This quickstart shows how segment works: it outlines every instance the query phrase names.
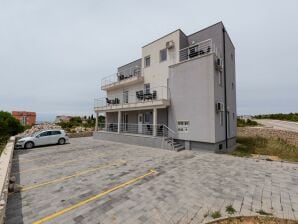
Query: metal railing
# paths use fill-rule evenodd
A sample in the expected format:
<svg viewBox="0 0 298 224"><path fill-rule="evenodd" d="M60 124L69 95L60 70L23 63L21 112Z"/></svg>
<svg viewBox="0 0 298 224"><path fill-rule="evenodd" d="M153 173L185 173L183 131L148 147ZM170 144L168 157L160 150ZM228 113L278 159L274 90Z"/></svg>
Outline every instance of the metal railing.
<svg viewBox="0 0 298 224"><path fill-rule="evenodd" d="M164 86L160 86L158 87L150 88L147 89L130 92L128 91L123 93L117 94L110 94L106 97L102 97L94 100L94 108L102 108L106 107L113 108L117 108L124 105L141 103L145 103L149 101L166 100L170 99L169 98L168 88Z"/></svg>
<svg viewBox="0 0 298 224"><path fill-rule="evenodd" d="M165 141L166 143L171 145L172 150L174 150L174 144L175 132L171 129L165 125L163 125L163 136L162 149L164 146Z"/></svg>
<svg viewBox="0 0 298 224"><path fill-rule="evenodd" d="M179 53L179 58L180 62L188 60L194 58L203 56L210 53L216 53L216 51L217 51L215 47L212 43L212 40L210 39L197 43L193 44L187 47L180 50Z"/></svg>
<svg viewBox="0 0 298 224"><path fill-rule="evenodd" d="M145 135L153 136L155 134L156 136L163 137L168 135L166 127L164 124L158 124L154 125L150 123L146 124L128 123L120 123L119 125L120 129L120 133L134 134ZM98 125L98 131L117 132L118 132L118 123L111 123L103 124L105 123L101 123L99 124Z"/></svg>
<svg viewBox="0 0 298 224"><path fill-rule="evenodd" d="M133 67L128 69L119 71L115 74L110 75L106 77L102 78L101 83L101 87L107 86L113 84L119 83L125 80L127 80L133 77L140 77L142 73L140 67Z"/></svg>

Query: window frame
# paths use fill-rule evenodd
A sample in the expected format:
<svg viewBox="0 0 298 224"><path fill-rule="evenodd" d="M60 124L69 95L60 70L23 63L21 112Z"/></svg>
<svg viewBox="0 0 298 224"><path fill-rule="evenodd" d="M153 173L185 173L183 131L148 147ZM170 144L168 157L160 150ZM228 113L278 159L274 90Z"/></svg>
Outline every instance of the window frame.
<svg viewBox="0 0 298 224"><path fill-rule="evenodd" d="M144 68L150 67L151 65L151 56L149 55L145 57L144 58ZM149 64L147 64L147 59L149 59Z"/></svg>
<svg viewBox="0 0 298 224"><path fill-rule="evenodd" d="M167 55L168 53L167 48L163 48L165 49L161 49L159 53L159 60L160 58L159 62L161 63L165 61L167 61ZM162 60L162 52L166 52L165 53L164 57L165 55L165 59Z"/></svg>

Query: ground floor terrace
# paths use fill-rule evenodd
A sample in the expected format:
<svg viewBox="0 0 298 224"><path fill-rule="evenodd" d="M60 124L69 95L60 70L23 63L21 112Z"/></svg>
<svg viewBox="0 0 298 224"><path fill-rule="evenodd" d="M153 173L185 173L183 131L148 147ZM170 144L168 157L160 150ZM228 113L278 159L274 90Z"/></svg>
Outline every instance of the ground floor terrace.
<svg viewBox="0 0 298 224"><path fill-rule="evenodd" d="M165 127L167 127L168 123L168 113L167 108L150 108L152 109L136 110L131 110L127 111L123 110L121 111L105 112L105 123L100 123L96 122L95 130L100 131L116 133L121 133L141 135L152 136L163 136L165 131Z"/></svg>
<svg viewBox="0 0 298 224"><path fill-rule="evenodd" d="M90 137L70 139L70 144L40 147L29 150L15 150L12 166L12 175L16 176L17 182L20 186L20 192L9 195L6 213L6 223L58 223L77 224L81 223L124 224L166 224L170 223L189 224L203 223L212 220L211 214L217 210L223 217L227 216L226 206L231 205L236 210L234 215L257 215L261 210L279 217L294 219L298 219L298 190L297 186L298 172L298 165L285 162L269 161L247 158L234 157L229 155L215 154L209 151L191 151L187 150L179 152L106 141L96 140Z"/></svg>

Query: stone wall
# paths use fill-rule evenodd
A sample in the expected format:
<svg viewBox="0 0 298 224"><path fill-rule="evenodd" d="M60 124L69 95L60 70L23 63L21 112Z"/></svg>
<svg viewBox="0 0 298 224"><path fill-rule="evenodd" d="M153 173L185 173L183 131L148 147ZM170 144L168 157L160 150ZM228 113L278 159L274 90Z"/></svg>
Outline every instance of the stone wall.
<svg viewBox="0 0 298 224"><path fill-rule="evenodd" d="M88 137L93 136L93 132L80 132L78 133L67 133L67 134L69 137L70 138L86 137Z"/></svg>
<svg viewBox="0 0 298 224"><path fill-rule="evenodd" d="M271 129L267 128L255 127L238 127L237 134L239 136L250 136L255 137L253 136L258 136L266 138L272 138L281 139L285 141L289 144L293 145L298 146L298 132L285 131L281 130Z"/></svg>
<svg viewBox="0 0 298 224"><path fill-rule="evenodd" d="M3 151L0 157L0 224L4 224L5 215L5 211L7 200L8 194L9 182L12 160L14 147L15 139L14 137L11 137Z"/></svg>

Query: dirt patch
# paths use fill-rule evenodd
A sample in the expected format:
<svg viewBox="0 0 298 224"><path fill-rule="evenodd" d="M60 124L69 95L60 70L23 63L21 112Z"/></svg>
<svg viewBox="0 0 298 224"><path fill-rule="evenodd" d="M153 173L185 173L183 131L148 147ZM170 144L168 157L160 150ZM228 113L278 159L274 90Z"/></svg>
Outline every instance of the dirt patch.
<svg viewBox="0 0 298 224"><path fill-rule="evenodd" d="M293 220L280 219L280 218L273 217L255 216L253 217L242 217L228 218L216 221L212 221L208 223L210 224L298 224L298 222Z"/></svg>
<svg viewBox="0 0 298 224"><path fill-rule="evenodd" d="M291 145L293 145L298 146L298 133L296 132L287 131L272 129L265 128L259 127L238 127L237 132L237 136L242 137L254 137L258 136L261 137L274 139L278 140L282 140Z"/></svg>

